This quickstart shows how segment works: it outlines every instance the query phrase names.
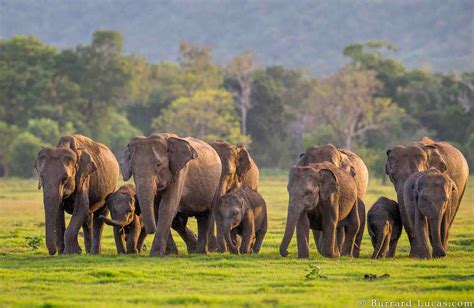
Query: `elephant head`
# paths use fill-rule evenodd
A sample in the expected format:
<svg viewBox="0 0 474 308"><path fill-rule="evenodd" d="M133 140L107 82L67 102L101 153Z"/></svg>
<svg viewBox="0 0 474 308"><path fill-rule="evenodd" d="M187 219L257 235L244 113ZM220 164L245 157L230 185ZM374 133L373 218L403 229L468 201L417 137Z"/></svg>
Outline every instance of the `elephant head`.
<svg viewBox="0 0 474 308"><path fill-rule="evenodd" d="M197 157L197 153L190 143L183 138L173 137L166 134L155 134L148 137L136 137L132 139L128 145L121 162L121 167L123 178L126 182L133 175L134 180L137 192L137 197L142 213L144 225L147 233L154 233L156 228L154 208L155 200L158 192L163 191L176 179L179 173L186 165L191 160Z"/></svg>
<svg viewBox="0 0 474 308"><path fill-rule="evenodd" d="M222 171L220 181L218 188L219 192L218 195L222 195L236 188L240 187L245 176L251 168L251 159L248 150L243 146L236 146L224 141L217 141L210 144L218 154L221 160L222 166Z"/></svg>
<svg viewBox="0 0 474 308"><path fill-rule="evenodd" d="M403 202L403 186L408 177L416 172L421 172L427 170L432 166L442 172L447 170L446 164L435 144L427 144L417 143L409 146L397 146L387 151L387 160L385 168L386 173L390 178L397 192L399 203Z"/></svg>
<svg viewBox="0 0 474 308"><path fill-rule="evenodd" d="M280 253L283 257L288 255L287 249L293 235L297 222L301 215L305 215L309 211L314 210L321 200L328 200L336 198L336 194L338 189L338 181L335 174L329 169L328 162L321 164L315 164L308 166L296 166L290 169L289 183L287 188L289 193L289 199L287 221L284 236L280 248Z"/></svg>
<svg viewBox="0 0 474 308"><path fill-rule="evenodd" d="M110 194L106 197L106 207L110 212L111 218L102 217L105 223L111 226L119 227L123 227L129 225L133 220L136 215L141 215L139 204L136 200L135 192L135 188L130 184L121 187L118 191Z"/></svg>
<svg viewBox="0 0 474 308"><path fill-rule="evenodd" d="M226 194L220 198L218 208L218 212L220 227L220 229L224 235L226 241L229 246L232 253L238 253L238 248L231 238L231 230L237 227L241 223L244 212L245 201L242 196L241 197L237 191L233 191Z"/></svg>
<svg viewBox="0 0 474 308"><path fill-rule="evenodd" d="M56 243L56 226L58 214L62 201L70 196L78 189L82 187L89 175L96 171L97 167L94 160L87 150L74 147L69 148L65 147L48 147L40 150L34 163L34 167L38 174L38 189L43 188L43 200L45 211L46 243L48 250L51 255L55 254L57 250Z"/></svg>
<svg viewBox="0 0 474 308"><path fill-rule="evenodd" d="M451 214L451 207L450 203L452 199L452 194L457 194L457 187L447 174L439 171L433 167L427 171L422 173L415 183L413 190L413 199L416 202L415 215L419 215L419 217L426 217L429 227L430 237L433 248L433 257L441 257L446 256L446 246ZM423 236L417 233L416 236ZM426 242L425 238L420 239Z"/></svg>
<svg viewBox="0 0 474 308"><path fill-rule="evenodd" d="M320 146L309 146L305 153L300 156L299 166L306 166L314 163L318 163L329 162L342 169L348 172L353 176L356 174L355 169L352 163L347 155L343 151L338 149L332 144Z"/></svg>

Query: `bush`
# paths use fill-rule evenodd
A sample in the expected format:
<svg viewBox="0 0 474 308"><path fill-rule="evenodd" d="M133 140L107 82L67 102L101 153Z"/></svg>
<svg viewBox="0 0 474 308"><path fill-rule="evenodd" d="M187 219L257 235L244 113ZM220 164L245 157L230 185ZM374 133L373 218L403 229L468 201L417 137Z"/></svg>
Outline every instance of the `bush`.
<svg viewBox="0 0 474 308"><path fill-rule="evenodd" d="M117 113L113 113L109 116L111 129L109 129L105 141L107 145L114 153L119 159L124 151L130 139L134 137L142 134L138 129L131 125L126 116Z"/></svg>
<svg viewBox="0 0 474 308"><path fill-rule="evenodd" d="M17 136L10 146L9 155L11 163L11 167L12 175L23 177L30 177L34 174L33 170L33 163L36 157L36 156L42 145L42 141L38 138L28 132L24 132Z"/></svg>

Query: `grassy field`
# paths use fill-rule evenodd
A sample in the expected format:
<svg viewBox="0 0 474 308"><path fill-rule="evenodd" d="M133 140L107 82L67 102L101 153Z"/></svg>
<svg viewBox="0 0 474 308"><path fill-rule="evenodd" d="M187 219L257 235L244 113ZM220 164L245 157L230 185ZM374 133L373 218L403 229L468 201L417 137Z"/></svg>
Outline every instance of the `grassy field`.
<svg viewBox="0 0 474 308"><path fill-rule="evenodd" d="M0 179L0 305L54 306L97 305L105 306L160 305L287 305L369 307L373 306L374 301L411 301L413 306L435 302L456 302L463 303L474 300L474 178L470 178L470 183L451 232L448 258L432 260L412 260L407 257L408 243L404 234L400 241L396 259L389 260L369 260L372 248L366 231L363 242L361 259L344 258L332 260L322 258L311 243L311 260L296 260L296 238L289 249L290 255L287 259L279 256L278 249L285 225L287 203L286 176L268 175L261 180L261 191L268 204L269 228L260 255L235 256L227 254L187 255L182 241L176 237L180 250L181 256L159 259L142 256L116 256L111 227L106 227L103 242L103 252L101 256L48 256L44 243L44 217L41 194L33 180ZM394 198L393 186L383 186L372 180L366 200L368 207L381 195ZM387 273L391 277L370 281L364 280L364 273L381 275ZM27 242L36 237L42 238L42 244L35 250ZM149 248L153 239L150 235L145 242Z"/></svg>

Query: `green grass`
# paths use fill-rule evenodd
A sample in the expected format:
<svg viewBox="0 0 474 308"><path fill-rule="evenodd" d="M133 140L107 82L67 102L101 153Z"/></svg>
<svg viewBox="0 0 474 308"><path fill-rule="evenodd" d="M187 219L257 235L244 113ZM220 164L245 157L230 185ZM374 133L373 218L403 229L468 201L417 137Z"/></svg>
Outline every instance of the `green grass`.
<svg viewBox="0 0 474 308"><path fill-rule="evenodd" d="M474 279L474 210L474 182L472 178L451 232L448 258L432 260L412 260L407 257L408 245L405 234L400 241L397 256L394 260L369 260L372 248L366 233L362 246L362 256L358 259L342 258L338 260L325 259L318 255L312 242L311 247L312 258L308 260L296 260L296 239L292 241L289 258L280 258L278 249L285 225L287 202L286 182L288 177L276 173L262 177L261 191L267 202L269 210L269 228L260 255L235 256L227 254L187 255L182 241L176 236L181 255L177 257L151 258L146 255L136 256L116 256L111 227L106 227L103 242L103 254L99 256L48 256L44 243L44 219L41 192L36 189L36 182L32 180L0 179L0 305L52 306L99 305L104 306L161 305L282 305L341 306L356 307L365 303L370 308L372 298L381 301L411 301L415 307L418 299L422 301L473 301ZM394 198L393 188L372 180L366 202L368 207L381 195ZM27 237L42 237L43 242L36 251L28 245ZM380 275L387 273L390 277L382 280L366 281L363 276L370 273ZM319 274L304 278L315 265L320 268ZM151 246L152 235L146 239L147 247Z"/></svg>

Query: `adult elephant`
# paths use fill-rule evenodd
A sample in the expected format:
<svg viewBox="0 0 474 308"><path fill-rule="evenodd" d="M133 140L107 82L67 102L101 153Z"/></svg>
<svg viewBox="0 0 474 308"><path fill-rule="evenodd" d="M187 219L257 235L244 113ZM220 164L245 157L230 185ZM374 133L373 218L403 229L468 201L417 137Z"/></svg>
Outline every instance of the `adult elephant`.
<svg viewBox="0 0 474 308"><path fill-rule="evenodd" d="M386 173L390 178L396 191L403 225L407 233L411 247L410 255L412 255L415 246L414 235L414 231L410 224L403 196L404 186L407 179L414 173L428 170L434 168L442 172L446 172L449 177L454 181L458 192L458 201L452 207L452 218L449 224L449 229L457 212L465 190L469 173L467 161L461 152L447 142L436 142L425 136L421 141L407 146L398 145L387 151Z"/></svg>
<svg viewBox="0 0 474 308"><path fill-rule="evenodd" d="M353 249L360 225L357 205L358 201L356 183L352 176L340 168L329 162L319 164L313 164L309 166L295 166L291 168L289 177L288 190L289 194L288 213L284 236L280 246L280 254L284 257L288 255L287 250L296 226L298 253L298 258L309 258L308 238L309 229L321 231L320 252L324 257L338 257L344 255L353 256ZM346 229L346 241L342 242L337 239L337 230L342 228Z"/></svg>
<svg viewBox="0 0 474 308"><path fill-rule="evenodd" d="M147 233L156 233L150 253L153 256L164 256L173 220L178 215L182 217L196 217L198 224L198 238L197 253L207 253L208 233L210 225L211 207L221 174L221 164L218 154L209 144L194 138L181 138L173 134L153 134L147 137L136 137L131 140L124 155L121 165L124 180L128 180L133 175L145 227ZM155 206L159 198L159 205ZM154 216L156 210L158 215Z"/></svg>
<svg viewBox="0 0 474 308"><path fill-rule="evenodd" d="M360 227L356 239L353 252L353 257L359 257L360 253L360 247L365 227L365 205L362 200L366 193L368 185L369 175L367 167L361 158L356 154L349 150L336 148L333 144L327 144L329 145L317 146L312 146L308 147L305 153L300 156L300 159L297 165L300 166L308 166L315 163L329 162L351 174L356 182L357 190L357 195L359 199L358 206L358 211L360 222ZM320 249L320 232L313 229L313 235L319 251ZM339 238L344 240L344 234L339 231Z"/></svg>
<svg viewBox="0 0 474 308"><path fill-rule="evenodd" d="M34 163L39 179L38 188L43 187L43 199L45 211L46 245L51 256L58 252L68 254L80 254L82 250L78 243L78 230L83 226L85 247L88 253L97 254L101 252L101 235L103 228L103 221L99 216L108 214L105 205L105 197L115 190L119 170L117 160L111 151L104 145L81 135L74 135L70 136L63 136L56 147L47 147L40 150ZM65 212L73 215L65 231Z"/></svg>
<svg viewBox="0 0 474 308"><path fill-rule="evenodd" d="M247 186L256 191L258 191L259 179L259 171L257 166L247 150L244 146L236 146L228 142L222 141L217 141L210 144L217 152L221 160L222 168L220 179L216 194L216 197L219 197L227 193L236 188L243 186ZM226 242L223 235L219 230L221 224L217 223L217 249L221 252L227 251ZM214 240L213 232L211 232L210 241ZM215 201L214 206L217 206L217 198ZM217 220L218 215L214 215Z"/></svg>

